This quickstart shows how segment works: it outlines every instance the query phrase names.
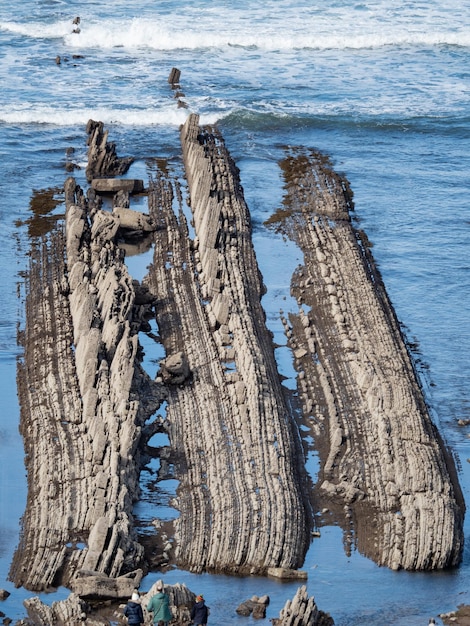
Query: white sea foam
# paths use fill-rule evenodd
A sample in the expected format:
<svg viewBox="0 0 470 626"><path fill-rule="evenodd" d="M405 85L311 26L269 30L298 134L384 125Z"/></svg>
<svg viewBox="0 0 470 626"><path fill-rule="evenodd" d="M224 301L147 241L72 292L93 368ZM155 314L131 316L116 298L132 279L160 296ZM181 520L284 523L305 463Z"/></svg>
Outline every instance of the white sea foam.
<svg viewBox="0 0 470 626"><path fill-rule="evenodd" d="M72 24L72 20L65 20L45 22L46 23L30 22L25 23L2 21L0 19L0 32L4 31L8 33L16 34L35 39L48 39L63 38L75 28Z"/></svg>
<svg viewBox="0 0 470 626"><path fill-rule="evenodd" d="M5 110L0 110L0 122L16 125L31 124L41 124L53 126L84 126L89 119L99 120L106 124L117 124L129 126L178 126L184 123L189 113L184 109L178 109L174 106L163 109L146 109L142 110L132 109L95 108L65 109L44 105L35 107L31 106L23 107L19 106Z"/></svg>
<svg viewBox="0 0 470 626"><path fill-rule="evenodd" d="M130 23L117 20L82 27L80 34L67 33L64 37L66 44L72 47L85 49L94 48L108 49L121 47L127 49L147 48L157 50L188 50L236 47L269 51L312 49L322 50L335 49L356 49L379 48L385 46L406 46L410 45L425 46L450 45L470 47L470 34L466 31L454 32L441 28L422 31L414 31L391 24L386 26L370 25L366 28L352 25L346 29L321 29L316 22L295 25L289 29L280 29L272 25L264 25L261 32L255 27L239 30L237 24L214 25L197 22L197 26L190 24L184 29L179 25L174 26L158 20L133 19Z"/></svg>
<svg viewBox="0 0 470 626"><path fill-rule="evenodd" d="M265 13L261 16L253 15L253 19L242 21L236 11L220 11L216 12L190 12L176 20L173 15L156 15L151 18L140 17L129 20L122 18L91 19L82 21L77 33L71 20L24 23L0 21L0 30L33 38L52 39L61 38L67 46L76 49L105 49L122 48L129 50L144 48L163 51L188 50L235 47L272 51L311 49L318 50L339 49L362 49L409 45L428 46L450 45L470 48L470 33L461 24L455 12L437 14L431 11L425 14L416 22L408 20L402 14L383 11L361 13L346 11L327 11L317 14L301 14L297 11Z"/></svg>

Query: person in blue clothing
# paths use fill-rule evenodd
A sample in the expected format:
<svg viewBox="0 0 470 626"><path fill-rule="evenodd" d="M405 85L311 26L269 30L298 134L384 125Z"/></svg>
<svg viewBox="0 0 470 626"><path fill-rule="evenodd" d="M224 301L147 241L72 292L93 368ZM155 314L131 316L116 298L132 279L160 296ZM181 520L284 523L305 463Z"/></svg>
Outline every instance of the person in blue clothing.
<svg viewBox="0 0 470 626"><path fill-rule="evenodd" d="M207 624L209 613L209 608L205 605L205 601L202 595L198 595L196 598L196 602L191 611L191 617L192 623L196 626L204 626Z"/></svg>
<svg viewBox="0 0 470 626"><path fill-rule="evenodd" d="M144 619L142 607L140 603L140 598L138 592L134 591L131 598L124 609L124 614L127 618L129 625L136 626L140 626L144 623Z"/></svg>

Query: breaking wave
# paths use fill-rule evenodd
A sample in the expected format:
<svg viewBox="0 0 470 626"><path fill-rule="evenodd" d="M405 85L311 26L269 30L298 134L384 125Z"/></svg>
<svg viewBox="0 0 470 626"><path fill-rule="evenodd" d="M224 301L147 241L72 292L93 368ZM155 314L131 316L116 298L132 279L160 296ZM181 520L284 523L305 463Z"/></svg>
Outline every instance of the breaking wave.
<svg viewBox="0 0 470 626"><path fill-rule="evenodd" d="M446 46L470 47L470 32L443 26L416 31L396 23L383 24L369 23L351 23L346 30L331 24L325 25L311 18L301 22L290 22L288 31L283 23L267 22L262 26L256 22L242 26L235 20L224 21L200 18L197 23L187 19L176 25L164 15L156 19L136 18L131 20L115 19L88 22L82 21L78 32L72 32L77 28L71 21L63 20L51 23L28 23L0 22L0 31L40 39L63 39L64 43L74 49L148 49L161 51L219 49L234 47L266 51L283 51L309 49L322 50L370 49L394 46L402 47L411 46L425 47Z"/></svg>

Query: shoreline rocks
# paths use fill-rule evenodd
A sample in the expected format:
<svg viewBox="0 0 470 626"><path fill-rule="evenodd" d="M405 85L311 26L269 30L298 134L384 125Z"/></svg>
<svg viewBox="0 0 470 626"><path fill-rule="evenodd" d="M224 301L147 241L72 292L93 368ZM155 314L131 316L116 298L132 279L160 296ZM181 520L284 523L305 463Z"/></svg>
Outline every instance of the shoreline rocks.
<svg viewBox="0 0 470 626"><path fill-rule="evenodd" d="M181 513L175 523L176 561L179 566L194 572L207 571L243 574L265 574L270 566L294 570L302 565L309 540L309 504L302 494L302 469L299 465L300 441L283 394L275 362L271 336L265 325L265 315L260 302L264 288L252 246L250 217L243 196L237 170L224 145L222 137L214 130L204 129L205 142L201 143L197 116L191 114L180 132L196 239L191 243L183 212L175 215L172 205L179 192L162 173L149 186L149 213L158 226L155 235L154 261L144 282L156 299L156 320L167 355L184 354L186 363L184 376L168 386L167 430L175 455L175 474L180 482L176 506ZM167 364L161 371L166 379Z"/></svg>
<svg viewBox="0 0 470 626"><path fill-rule="evenodd" d="M26 285L26 327L18 334L25 353L17 368L29 494L19 543L9 575L15 584L37 592L64 585L75 591L81 613L83 597L122 598L130 596L149 564L133 523L132 509L139 496L139 474L151 454L161 454L163 468L171 467L180 487L173 503L180 515L171 525L172 541L163 561L188 570L305 579L301 569L311 539L314 520L301 440L293 412L283 389L261 300L265 290L251 239L251 222L237 168L216 128L200 127L198 115L190 114L180 133L194 238L189 237L180 182L159 170L147 187L149 215L130 210L129 194L144 191L143 181L110 179L127 171L132 159L119 159L100 122L89 121L88 194L69 177L65 184L65 234L60 227L33 245ZM430 418L414 367L364 234L351 227L351 191L322 155L298 150L288 155L282 164L286 185L285 209L272 221L304 251L304 265L294 274L291 287L300 309L282 320L294 358L304 413L320 450L321 466L315 504L335 511L360 551L379 564L395 569L436 569L458 565L462 553L464 504L453 461ZM118 242L124 231L153 245L153 261L142 284L130 277ZM166 355L154 381L143 371L139 332L147 332L153 317ZM293 623L292 616L304 615L307 624L331 625L302 587L279 619L281 625ZM166 432L171 442L164 452L153 451L148 441L155 432ZM103 210L99 193L113 193L113 212ZM166 418L154 417L163 400L167 403Z"/></svg>
<svg viewBox="0 0 470 626"><path fill-rule="evenodd" d="M291 151L281 165L284 173L286 194L283 209L270 221L298 244L304 255L304 265L297 270L292 281L292 290L300 309L283 321L298 373L299 394L321 455L318 496L321 502L343 507L343 524L362 552L380 565L411 570L439 569L457 565L460 561L463 547L463 522L465 507L453 460L430 417L421 388L397 320L363 233L354 229L351 223L352 197L347 181L334 172L324 155L299 149Z"/></svg>
<svg viewBox="0 0 470 626"><path fill-rule="evenodd" d="M132 507L139 494L140 456L138 450L142 427L164 398L164 390L145 375L138 362L138 333L149 305L135 303L134 284L123 261L121 252L114 241L115 229L103 227L102 212L95 209L94 217L74 179L66 181L66 236L58 230L33 249L27 287L27 320L24 335L25 358L18 368L19 391L21 407L21 429L25 443L28 478L28 498L19 545L14 556L10 576L16 585L39 591L60 585L72 587L81 570L107 575L110 589L102 594L113 595L114 579L137 569L143 560L143 548L137 541L132 518ZM145 397L139 392L145 388Z"/></svg>

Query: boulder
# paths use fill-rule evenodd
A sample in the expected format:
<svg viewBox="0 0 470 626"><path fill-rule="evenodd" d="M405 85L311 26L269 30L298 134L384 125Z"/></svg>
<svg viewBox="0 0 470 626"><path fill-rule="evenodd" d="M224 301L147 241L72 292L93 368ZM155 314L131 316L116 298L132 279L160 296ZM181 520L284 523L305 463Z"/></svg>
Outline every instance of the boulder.
<svg viewBox="0 0 470 626"><path fill-rule="evenodd" d="M124 207L114 207L112 211L113 217L117 219L120 228L126 230L139 231L147 233L155 231L157 227L153 219L147 214Z"/></svg>
<svg viewBox="0 0 470 626"><path fill-rule="evenodd" d="M250 599L243 602L237 607L236 611L239 615L246 616L252 615L253 618L258 619L264 619L266 616L266 609L270 601L269 596L266 595L260 598L254 596Z"/></svg>
<svg viewBox="0 0 470 626"><path fill-rule="evenodd" d="M161 376L164 382L168 384L180 384L190 375L189 366L185 354L181 351L168 357L160 363L161 367Z"/></svg>
<svg viewBox="0 0 470 626"><path fill-rule="evenodd" d="M96 178L91 181L91 188L98 193L107 194L107 193L112 194L116 193L121 190L131 193L139 193L144 191L144 185L142 180L138 179L103 178Z"/></svg>
<svg viewBox="0 0 470 626"><path fill-rule="evenodd" d="M71 582L71 587L74 593L82 598L111 599L128 599L136 588L138 588L144 574L140 568L134 571L116 578L109 577L99 572L87 570L80 570Z"/></svg>

